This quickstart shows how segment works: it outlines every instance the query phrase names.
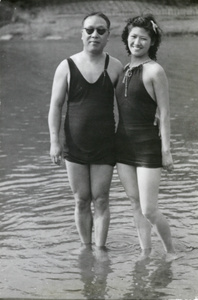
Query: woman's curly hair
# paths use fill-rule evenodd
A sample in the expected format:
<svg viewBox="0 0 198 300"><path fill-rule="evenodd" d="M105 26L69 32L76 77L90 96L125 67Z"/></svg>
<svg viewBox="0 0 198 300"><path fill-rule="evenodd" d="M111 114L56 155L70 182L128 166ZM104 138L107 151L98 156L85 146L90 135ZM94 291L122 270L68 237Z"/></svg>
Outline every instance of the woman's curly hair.
<svg viewBox="0 0 198 300"><path fill-rule="evenodd" d="M131 18L127 20L127 23L122 33L122 40L125 45L127 51L130 56L131 53L128 44L128 37L133 27L140 27L145 29L148 33L151 39L152 43L148 52L149 57L154 60L158 59L157 58L157 53L159 46L161 42L162 31L157 24L154 17L150 14L148 15L144 15Z"/></svg>

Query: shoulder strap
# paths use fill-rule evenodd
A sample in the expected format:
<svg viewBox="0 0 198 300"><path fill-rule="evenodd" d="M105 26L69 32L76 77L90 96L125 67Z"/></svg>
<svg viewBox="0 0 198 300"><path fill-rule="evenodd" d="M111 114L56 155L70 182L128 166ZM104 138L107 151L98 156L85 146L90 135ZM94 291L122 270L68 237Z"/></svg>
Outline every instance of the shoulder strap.
<svg viewBox="0 0 198 300"><path fill-rule="evenodd" d="M102 85L104 85L106 77L108 65L109 63L109 56L107 52L106 55L104 67L104 71L103 74L104 74L103 78L103 82Z"/></svg>
<svg viewBox="0 0 198 300"><path fill-rule="evenodd" d="M70 69L71 71L71 66L72 62L73 62L71 58L70 57L66 59L68 63Z"/></svg>
<svg viewBox="0 0 198 300"><path fill-rule="evenodd" d="M67 90L68 94L68 99L66 100L69 100L70 91L71 79L71 70L73 61L70 57L66 59L68 63L69 69L70 75L69 73L68 87L68 92Z"/></svg>
<svg viewBox="0 0 198 300"><path fill-rule="evenodd" d="M106 53L105 63L104 67L104 71L106 71L108 67L109 63L109 55L110 54Z"/></svg>

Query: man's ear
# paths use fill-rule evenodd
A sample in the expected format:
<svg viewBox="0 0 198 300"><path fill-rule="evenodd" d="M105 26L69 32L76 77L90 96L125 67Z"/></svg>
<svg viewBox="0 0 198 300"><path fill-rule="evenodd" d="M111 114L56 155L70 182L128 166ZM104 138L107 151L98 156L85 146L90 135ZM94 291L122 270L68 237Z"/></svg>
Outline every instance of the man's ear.
<svg viewBox="0 0 198 300"><path fill-rule="evenodd" d="M110 31L108 31L108 34L107 41L109 41L110 35Z"/></svg>

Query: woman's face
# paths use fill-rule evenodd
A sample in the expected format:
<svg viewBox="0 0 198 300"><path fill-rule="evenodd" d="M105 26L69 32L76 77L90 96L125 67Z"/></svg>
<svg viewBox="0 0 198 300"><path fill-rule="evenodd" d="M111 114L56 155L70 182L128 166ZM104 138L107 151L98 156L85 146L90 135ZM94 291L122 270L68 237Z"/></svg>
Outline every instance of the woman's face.
<svg viewBox="0 0 198 300"><path fill-rule="evenodd" d="M133 27L130 32L128 36L128 46L130 51L133 56L137 57L141 58L139 57L145 58L143 57L148 57L148 52L152 43L151 38L148 33L144 28L140 27Z"/></svg>

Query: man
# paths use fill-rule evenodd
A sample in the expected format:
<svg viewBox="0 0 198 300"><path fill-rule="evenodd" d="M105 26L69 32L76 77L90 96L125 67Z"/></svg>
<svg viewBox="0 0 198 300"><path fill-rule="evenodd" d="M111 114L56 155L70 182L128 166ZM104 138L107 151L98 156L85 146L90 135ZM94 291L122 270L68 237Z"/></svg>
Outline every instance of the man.
<svg viewBox="0 0 198 300"><path fill-rule="evenodd" d="M116 59L110 56L103 51L107 43L110 32L110 22L106 15L97 12L90 14L83 19L82 26L82 32L83 50L60 63L55 73L52 90L50 110L49 111L49 125L51 145L50 154L53 162L59 165L62 154L62 149L59 139L59 135L61 120L61 112L65 99L67 99L67 109L64 128L65 132L65 140L63 154L66 161L66 167L70 184L75 200L75 220L78 232L82 243L89 246L92 242L92 226L94 220L95 238L95 243L97 247L103 247L106 242L110 219L109 204L109 193L113 170L115 164L114 145L115 125L113 112L114 94L114 88L118 80L119 75L122 71L122 64ZM91 205L92 201L94 208L94 216L92 217Z"/></svg>

